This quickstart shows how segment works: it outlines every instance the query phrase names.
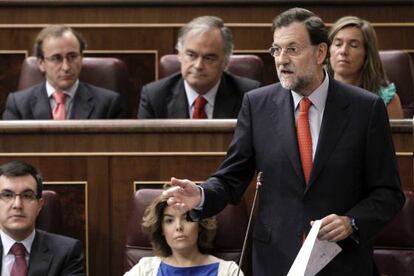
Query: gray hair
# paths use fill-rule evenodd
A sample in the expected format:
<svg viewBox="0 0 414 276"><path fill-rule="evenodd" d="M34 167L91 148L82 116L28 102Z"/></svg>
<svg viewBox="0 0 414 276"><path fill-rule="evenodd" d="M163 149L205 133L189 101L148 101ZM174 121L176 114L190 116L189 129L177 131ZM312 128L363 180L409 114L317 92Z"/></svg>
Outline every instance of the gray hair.
<svg viewBox="0 0 414 276"><path fill-rule="evenodd" d="M227 27L225 27L222 19L218 17L212 16L202 16L196 18L192 20L181 28L178 35L178 39L177 41L176 48L180 53L184 47L184 42L186 37L189 32L194 31L198 33L202 33L214 29L219 29L223 39L224 43L224 48L225 60L227 64L233 51L234 46L233 41L231 30Z"/></svg>

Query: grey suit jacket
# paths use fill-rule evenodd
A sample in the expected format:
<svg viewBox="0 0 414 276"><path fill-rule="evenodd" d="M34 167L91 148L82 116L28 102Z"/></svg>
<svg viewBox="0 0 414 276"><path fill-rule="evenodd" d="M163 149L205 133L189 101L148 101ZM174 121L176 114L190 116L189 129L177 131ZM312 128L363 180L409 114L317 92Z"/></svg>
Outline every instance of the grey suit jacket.
<svg viewBox="0 0 414 276"><path fill-rule="evenodd" d="M122 118L126 116L124 105L119 94L115 92L88 84L79 82L79 86L75 94L71 115L69 119L111 119ZM8 95L6 106L3 116L3 120L46 120L53 119L52 112L46 90L45 82L20 91L15 92Z"/></svg>
<svg viewBox="0 0 414 276"><path fill-rule="evenodd" d="M71 275L81 276L85 275L84 262L84 258L81 241L63 236L49 233L41 230L36 230L35 238L33 242L29 259L28 272L28 276L67 276ZM0 242L0 253L3 254L3 248ZM0 272L2 264L0 261Z"/></svg>
<svg viewBox="0 0 414 276"><path fill-rule="evenodd" d="M144 119L179 118L191 118L188 111L189 106L184 87L184 81L181 74L179 73L173 75L146 85L142 88L139 108L138 113L138 118ZM213 118L236 118L240 109L241 104L244 93L260 86L259 82L245 78L240 77L224 72L222 76L216 97L213 113Z"/></svg>
<svg viewBox="0 0 414 276"><path fill-rule="evenodd" d="M309 182L305 184L297 143L293 101L290 91L286 90L278 83L257 89L246 94L243 102L234 136L225 160L217 172L204 183L205 199L202 212L192 210L192 216L206 217L217 213L224 208L227 203L238 203L256 171L262 171L264 179L260 188L257 214L253 236L253 275L286 275L302 244L302 235L310 230L310 221L320 219L330 214L345 215L356 219L359 229L354 238L359 239L359 244L349 237L339 243L343 251L317 275L372 275L373 259L373 238L394 216L403 206L404 196L400 188L400 182L386 108L381 98L362 89L342 84L331 79L316 152Z"/></svg>

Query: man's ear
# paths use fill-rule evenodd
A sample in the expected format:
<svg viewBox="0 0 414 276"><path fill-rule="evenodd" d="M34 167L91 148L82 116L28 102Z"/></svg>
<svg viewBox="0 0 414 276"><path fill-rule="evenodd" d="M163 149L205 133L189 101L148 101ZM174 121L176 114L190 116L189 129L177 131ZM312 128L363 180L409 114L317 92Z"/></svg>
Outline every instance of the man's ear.
<svg viewBox="0 0 414 276"><path fill-rule="evenodd" d="M42 198L41 197L38 201L38 210L37 214L39 214L44 205L44 199Z"/></svg>
<svg viewBox="0 0 414 276"><path fill-rule="evenodd" d="M38 67L43 74L45 72L44 63L45 63L44 59L38 58L37 61Z"/></svg>
<svg viewBox="0 0 414 276"><path fill-rule="evenodd" d="M325 43L321 43L318 45L317 52L317 63L322 65L327 57L328 51L328 45Z"/></svg>

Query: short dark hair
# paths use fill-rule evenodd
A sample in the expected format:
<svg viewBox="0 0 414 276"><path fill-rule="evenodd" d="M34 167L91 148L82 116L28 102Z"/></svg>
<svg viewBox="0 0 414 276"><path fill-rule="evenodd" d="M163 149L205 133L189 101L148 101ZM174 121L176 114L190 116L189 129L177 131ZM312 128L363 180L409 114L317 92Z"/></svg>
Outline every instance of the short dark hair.
<svg viewBox="0 0 414 276"><path fill-rule="evenodd" d="M7 163L0 166L0 176L4 176L8 178L13 177L23 176L30 175L35 179L37 186L37 198L41 198L42 197L43 185L43 181L40 172L35 168L31 165L22 161L14 161Z"/></svg>
<svg viewBox="0 0 414 276"><path fill-rule="evenodd" d="M172 251L165 238L162 232L162 223L164 211L168 205L165 198L164 200L161 196L158 196L146 209L143 217L142 228L144 232L148 235L156 256L166 257L172 255ZM204 254L208 253L212 248L217 229L217 222L214 216L210 218L202 219L198 221L199 229L197 243L199 251Z"/></svg>
<svg viewBox="0 0 414 276"><path fill-rule="evenodd" d="M303 23L305 26L308 32L311 44L313 45L317 45L322 43L326 43L329 49L330 44L330 40L328 34L328 30L325 24L321 18L312 12L308 10L301 8L292 8L280 14L273 19L272 25L272 29L273 33L277 28L286 27L295 22Z"/></svg>
<svg viewBox="0 0 414 276"><path fill-rule="evenodd" d="M80 49L80 53L82 54L85 49L86 49L87 45L85 40L82 35L70 27L63 25L49 25L41 30L37 36L35 42L34 49L36 57L40 59L44 59L43 44L44 40L49 37L62 37L64 33L69 32L73 34L77 39L79 43Z"/></svg>

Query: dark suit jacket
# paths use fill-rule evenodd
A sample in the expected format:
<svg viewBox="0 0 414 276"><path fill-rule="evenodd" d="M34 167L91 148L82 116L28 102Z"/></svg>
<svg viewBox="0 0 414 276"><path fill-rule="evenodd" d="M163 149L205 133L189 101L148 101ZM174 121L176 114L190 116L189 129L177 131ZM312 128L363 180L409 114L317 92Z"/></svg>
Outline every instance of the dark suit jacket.
<svg viewBox="0 0 414 276"><path fill-rule="evenodd" d="M80 82L75 95L70 119L109 119L124 118L126 113L120 95L115 92L88 84ZM3 116L3 120L45 120L53 118L49 99L47 95L45 82L20 91L15 92L8 95L6 106Z"/></svg>
<svg viewBox="0 0 414 276"><path fill-rule="evenodd" d="M144 119L178 118L191 118L188 111L189 107L184 86L184 81L181 74L178 73L173 75L146 85L142 88L141 95L140 104L138 112L138 118ZM216 97L213 113L213 118L236 118L239 112L244 93L260 86L259 82L249 79L240 77L224 72L222 76Z"/></svg>
<svg viewBox="0 0 414 276"><path fill-rule="evenodd" d="M225 160L217 172L204 183L205 201L202 212L193 211L192 216L210 216L222 210L227 203L238 203L256 171L262 171L264 180L259 193L258 211L253 234L253 275L286 275L302 244L302 233L310 231L310 221L320 219L330 214L345 215L356 219L359 229L357 233L359 244L350 238L338 243L344 250L317 275L372 275L373 259L373 238L391 219L401 208L404 202L404 196L400 189L400 183L395 155L386 109L382 100L374 94L358 88L342 84L331 79L316 153L309 183L306 186L301 166L296 136L293 100L290 91L283 89L280 83L266 86L247 93L243 101L234 136Z"/></svg>
<svg viewBox="0 0 414 276"><path fill-rule="evenodd" d="M33 242L29 259L28 276L65 276L74 275L81 276L85 275L84 262L84 258L81 241L63 236L49 233L41 230L36 230L35 238ZM0 252L2 255L3 249L2 244L0 242ZM0 261L0 272L2 264Z"/></svg>

